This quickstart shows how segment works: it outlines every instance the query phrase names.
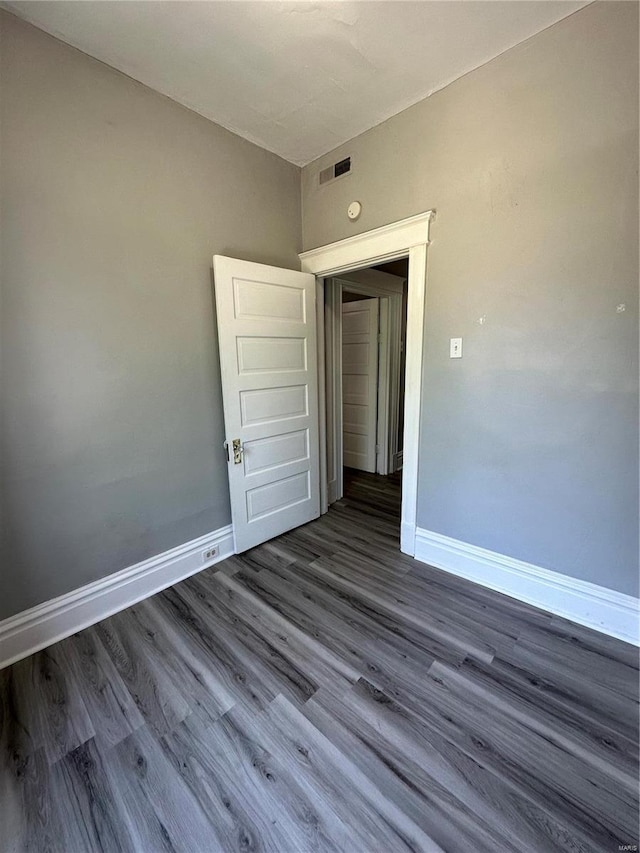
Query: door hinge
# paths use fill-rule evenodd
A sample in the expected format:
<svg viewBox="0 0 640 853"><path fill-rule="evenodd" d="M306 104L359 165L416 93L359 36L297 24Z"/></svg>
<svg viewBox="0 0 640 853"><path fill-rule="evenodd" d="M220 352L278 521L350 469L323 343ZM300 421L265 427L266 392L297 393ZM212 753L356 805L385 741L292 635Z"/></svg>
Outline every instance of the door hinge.
<svg viewBox="0 0 640 853"><path fill-rule="evenodd" d="M382 334L380 333L378 333L378 335L377 339L379 344L382 343Z"/></svg>

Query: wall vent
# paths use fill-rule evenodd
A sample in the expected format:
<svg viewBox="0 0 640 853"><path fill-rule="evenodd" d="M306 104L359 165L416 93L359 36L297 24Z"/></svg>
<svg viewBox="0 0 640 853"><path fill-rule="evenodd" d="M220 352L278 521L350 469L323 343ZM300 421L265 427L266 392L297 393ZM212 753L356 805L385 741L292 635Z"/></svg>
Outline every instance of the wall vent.
<svg viewBox="0 0 640 853"><path fill-rule="evenodd" d="M320 171L319 176L319 184L322 185L334 180L337 178L349 173L351 169L351 161L350 157L348 157Z"/></svg>

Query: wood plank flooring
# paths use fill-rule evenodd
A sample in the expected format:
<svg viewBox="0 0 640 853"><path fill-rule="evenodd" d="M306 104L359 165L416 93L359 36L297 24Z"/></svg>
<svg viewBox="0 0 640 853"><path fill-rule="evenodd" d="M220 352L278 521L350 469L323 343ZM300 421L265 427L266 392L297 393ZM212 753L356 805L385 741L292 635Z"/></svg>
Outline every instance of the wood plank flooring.
<svg viewBox="0 0 640 853"><path fill-rule="evenodd" d="M325 517L196 576L0 672L0 851L190 851L274 851L278 853L406 851L615 851L638 842L638 650L412 560L399 552L399 479L348 473L346 495Z"/></svg>

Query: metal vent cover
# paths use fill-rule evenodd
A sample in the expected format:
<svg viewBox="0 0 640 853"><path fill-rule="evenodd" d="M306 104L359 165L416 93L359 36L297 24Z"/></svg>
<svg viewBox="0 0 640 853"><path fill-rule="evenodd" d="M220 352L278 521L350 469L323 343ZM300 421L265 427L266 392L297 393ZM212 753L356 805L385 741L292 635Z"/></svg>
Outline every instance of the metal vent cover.
<svg viewBox="0 0 640 853"><path fill-rule="evenodd" d="M347 157L336 163L324 169L319 172L319 184L322 185L334 180L337 178L349 173L351 170L351 158Z"/></svg>

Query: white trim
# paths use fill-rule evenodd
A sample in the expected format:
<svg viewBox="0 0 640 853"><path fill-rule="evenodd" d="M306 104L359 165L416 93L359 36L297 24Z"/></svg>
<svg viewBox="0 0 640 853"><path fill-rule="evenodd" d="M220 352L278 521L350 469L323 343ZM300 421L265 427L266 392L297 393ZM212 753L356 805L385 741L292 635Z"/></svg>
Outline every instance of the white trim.
<svg viewBox="0 0 640 853"><path fill-rule="evenodd" d="M351 292L367 295L371 293L377 296L403 296L405 278L397 275L386 273L373 269L364 269L343 274L339 278L345 285L345 289ZM361 286L364 290L358 290Z"/></svg>
<svg viewBox="0 0 640 853"><path fill-rule="evenodd" d="M408 555L414 555L417 511L418 463L418 444L420 432L422 363L426 296L426 264L431 222L434 216L434 210L300 254L302 270L323 278L335 276L390 260L409 256L408 297L408 314L406 348L402 505L401 513L401 550ZM321 477L327 477L326 468L321 471Z"/></svg>
<svg viewBox="0 0 640 853"><path fill-rule="evenodd" d="M411 247L409 256L407 312L403 452L401 535L401 552L414 556L415 550L415 542L414 533L417 523L419 444L421 421L421 397L424 335L424 321L426 305L427 244Z"/></svg>
<svg viewBox="0 0 640 853"><path fill-rule="evenodd" d="M397 456L400 438L400 395L402 364L402 351L403 347L402 332L402 316L403 298L402 293L399 299L389 299L390 327L390 336L389 345L390 353L389 370L390 376L389 399L389 427L388 436L389 458L388 473L392 473L397 470L394 466L394 461Z"/></svg>
<svg viewBox="0 0 640 853"><path fill-rule="evenodd" d="M429 230L435 211L431 210L388 225L323 246L299 254L302 266L302 271L325 277L400 258L406 256L410 247L429 243Z"/></svg>
<svg viewBox="0 0 640 853"><path fill-rule="evenodd" d="M408 521L401 520L400 529L400 533L401 551L412 556L415 556L415 550L416 546L415 539L416 528L415 523ZM404 479L404 470L403 472L403 481Z"/></svg>
<svg viewBox="0 0 640 853"><path fill-rule="evenodd" d="M391 371L391 348L389 323L390 319L390 299L378 297L379 301L378 371L377 389L376 473L384 475L389 474L390 454L389 440L391 419L390 398L392 376Z"/></svg>
<svg viewBox="0 0 640 853"><path fill-rule="evenodd" d="M234 552L232 527L229 525L151 558L29 609L0 622L0 669L83 629L231 556ZM203 552L213 548L217 549L216 557L204 560Z"/></svg>
<svg viewBox="0 0 640 853"><path fill-rule="evenodd" d="M326 359L325 352L325 340L323 324L325 293L324 279L316 279L316 326L318 357L317 363L318 367L318 406L319 430L319 461L320 471L327 471L327 416L326 372L323 368ZM327 513L329 504L327 476L320 476L320 514Z"/></svg>
<svg viewBox="0 0 640 853"><path fill-rule="evenodd" d="M341 401L342 397L341 299L340 288L330 286L325 288L325 310L321 316L325 323L325 362L319 361L319 371L325 370L326 408L326 439L327 443L326 468L321 469L321 480L326 476L328 480L327 487L328 504L332 504L343 497L343 441L342 428L338 429L338 422L341 426L341 414L337 409L337 401Z"/></svg>
<svg viewBox="0 0 640 853"><path fill-rule="evenodd" d="M586 581L580 580L426 530L418 528L415 533L416 559L457 576L464 578L582 625L635 645L640 645L639 600L633 597Z"/></svg>

